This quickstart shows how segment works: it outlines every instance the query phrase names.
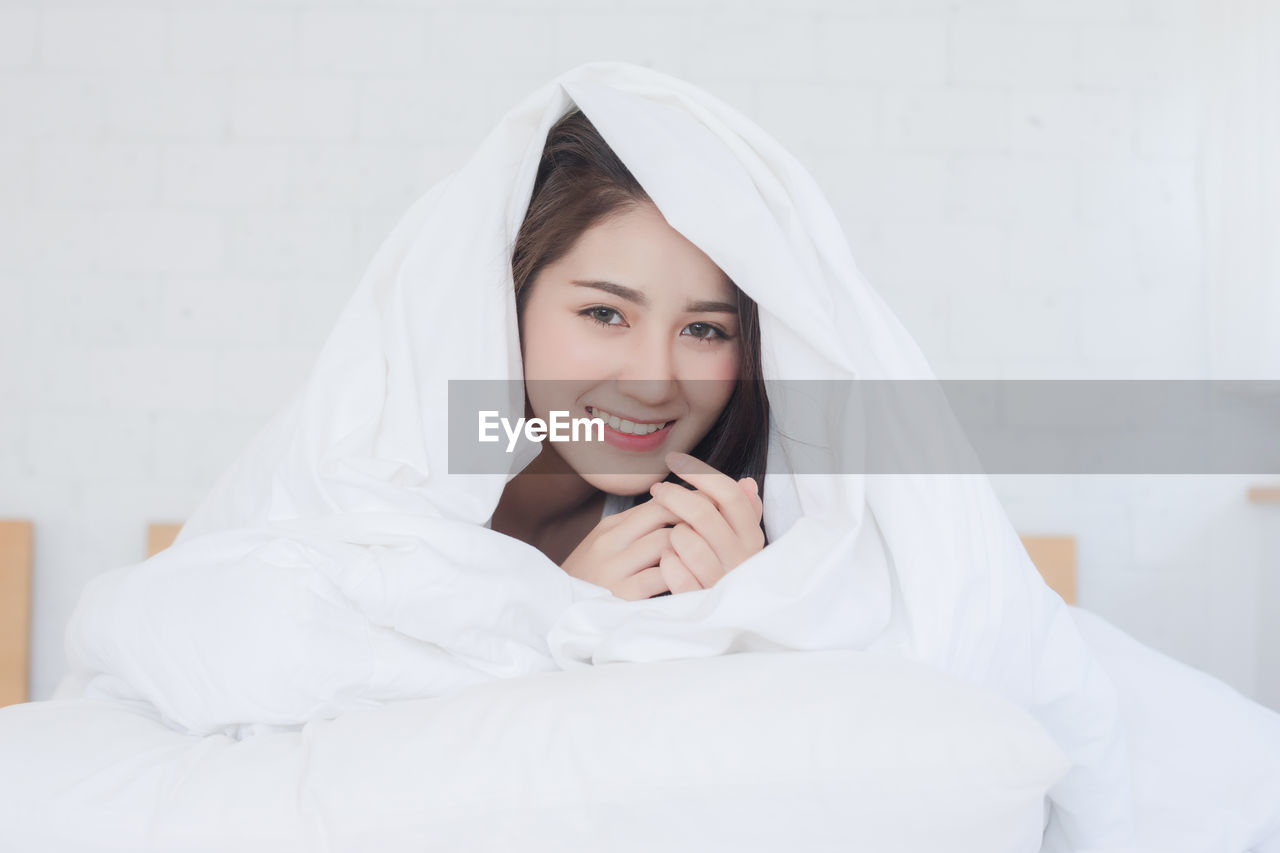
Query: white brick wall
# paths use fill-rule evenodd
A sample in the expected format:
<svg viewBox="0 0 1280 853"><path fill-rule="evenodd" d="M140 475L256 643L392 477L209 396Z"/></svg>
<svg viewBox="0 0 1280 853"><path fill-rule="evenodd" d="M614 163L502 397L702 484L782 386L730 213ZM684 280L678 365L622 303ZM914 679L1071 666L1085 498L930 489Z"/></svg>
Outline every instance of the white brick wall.
<svg viewBox="0 0 1280 853"><path fill-rule="evenodd" d="M140 559L146 521L182 518L301 378L370 256L409 203L462 160L505 110L556 72L590 59L621 58L690 78L757 118L815 172L843 220L860 263L946 377L1204 377L1209 364L1196 175L1198 117L1196 0L487 0L209 0L203 4L10 0L0 17L0 512L36 520L35 695L47 697L63 670L61 631L85 581L100 571ZM1250 596L1256 593L1263 516L1243 509L1239 479L997 477L1019 528L1078 535L1083 601L1145 640L1252 692L1257 674Z"/></svg>

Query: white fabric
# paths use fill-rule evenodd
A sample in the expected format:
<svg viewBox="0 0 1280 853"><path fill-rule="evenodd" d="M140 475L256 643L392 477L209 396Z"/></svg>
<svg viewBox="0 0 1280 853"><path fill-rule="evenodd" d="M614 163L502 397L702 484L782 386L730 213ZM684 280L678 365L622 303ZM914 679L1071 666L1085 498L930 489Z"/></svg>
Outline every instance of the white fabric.
<svg viewBox="0 0 1280 853"><path fill-rule="evenodd" d="M732 850L739 853L841 849L904 853L932 830L955 830L947 843L924 850L1034 851L1040 844L1012 844L1020 826L1040 811L1035 799L1063 768L1064 758L1015 707L899 658L855 652L816 652L791 655L740 655L647 665L611 666L497 681L444 698L403 702L248 740L181 735L155 721L147 706L79 699L34 703L0 710L0 853L252 851L539 850ZM1136 848L1153 853L1280 853L1280 718L1216 680L1147 648L1088 611L1071 607L1073 619L1117 687L1135 758ZM494 847L513 829L523 830L525 844ZM563 787L574 794L555 807L547 793ZM544 818L517 808L539 797ZM951 822L958 808L973 815L961 828ZM582 842L630 832L616 844ZM816 787L810 781L820 767L828 771ZM794 832L779 845L779 827ZM683 784L663 786L675 774Z"/></svg>
<svg viewBox="0 0 1280 853"><path fill-rule="evenodd" d="M1143 849L1168 853L1233 853L1244 850L1280 853L1280 714L1253 702L1219 680L1146 647L1090 611L1072 607L1073 619L1119 689L1121 712L1128 732L1134 775L1136 833Z"/></svg>
<svg viewBox="0 0 1280 853"><path fill-rule="evenodd" d="M501 680L447 697L398 703L241 741L218 735L199 738L177 733L120 704L79 699L0 709L0 852L126 850L138 853L341 851L353 853L632 851L774 853L778 851L865 850L886 853L1034 853L1040 846L1047 788L1067 770L1067 759L1030 714L992 694L900 657L853 651L738 655L639 665L615 665Z"/></svg>
<svg viewBox="0 0 1280 853"><path fill-rule="evenodd" d="M175 727L190 732L263 731L407 699L444 695L490 679L618 661L648 661L770 650L872 649L922 661L1028 708L1069 756L1074 766L1054 788L1048 850L1122 843L1132 823L1129 774L1114 688L1085 645L1062 602L1037 574L984 477L794 475L798 436L830 449L837 462L859 452L860 424L840 414L815 418L798 397L775 398L763 511L772 543L711 589L631 603L568 576L536 549L485 528L504 486L530 459L516 456L506 477L447 474L448 379L520 379L521 369L509 259L547 131L574 103L581 107L651 196L670 224L700 248L760 305L765 380L933 378L917 345L858 272L833 211L808 173L756 124L696 87L653 71L620 63L592 63L565 73L514 107L461 169L415 202L376 255L297 395L225 475L170 549L139 565L109 572L89 585L68 629L68 653L84 695L148 701Z"/></svg>

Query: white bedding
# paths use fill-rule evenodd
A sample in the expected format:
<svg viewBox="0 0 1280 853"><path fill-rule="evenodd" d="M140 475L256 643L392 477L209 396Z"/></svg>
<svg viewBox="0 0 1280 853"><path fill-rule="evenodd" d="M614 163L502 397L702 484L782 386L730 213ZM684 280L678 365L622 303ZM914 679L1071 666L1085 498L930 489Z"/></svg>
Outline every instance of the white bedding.
<svg viewBox="0 0 1280 853"><path fill-rule="evenodd" d="M1173 853L1234 853L1245 850L1280 853L1280 714L1249 700L1224 683L1142 645L1090 611L1072 607L1075 622L1119 690L1134 779L1137 837L1143 849Z"/></svg>
<svg viewBox="0 0 1280 853"><path fill-rule="evenodd" d="M649 664L623 664L491 682L443 699L409 701L308 724L299 731L266 732L238 741L224 735L190 736L161 725L147 709L96 700L59 700L0 709L0 851L455 851L626 850L749 851L865 849L883 852L1030 853L1039 849L1046 789L1066 770L1067 759L1032 717L1006 700L904 659L864 651L737 655ZM1156 853L1273 853L1280 842L1280 719L1219 682L1154 652L1087 611L1072 608L1076 623L1117 684L1134 762L1140 850Z"/></svg>
<svg viewBox="0 0 1280 853"><path fill-rule="evenodd" d="M1067 758L1029 714L998 697L899 657L843 651L736 655L649 664L624 664L498 681L438 699L409 701L308 724L298 732L263 733L238 742L225 735L185 736L117 703L80 699L27 705L0 713L0 826L5 826L7 850L264 851L613 851L617 850L746 851L865 849L888 853L926 853L943 849L979 853L1027 853L1038 848L1045 815L1045 792L1069 767Z"/></svg>

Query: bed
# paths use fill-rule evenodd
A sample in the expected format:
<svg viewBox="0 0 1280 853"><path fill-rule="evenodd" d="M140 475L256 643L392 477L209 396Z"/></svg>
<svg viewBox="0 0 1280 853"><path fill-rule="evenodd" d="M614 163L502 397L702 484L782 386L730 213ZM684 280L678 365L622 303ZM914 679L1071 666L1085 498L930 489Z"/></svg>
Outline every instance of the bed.
<svg viewBox="0 0 1280 853"><path fill-rule="evenodd" d="M875 850L881 853L946 850L994 853L1041 850L1046 788L1065 770L1065 757L1028 714L1003 700L915 663L870 653L846 651L740 655L654 664L620 664L492 682L447 697L400 703L290 730L265 730L242 740L220 735L197 738L174 731L149 708L73 698L20 704L0 710L0 851L582 850ZM1134 760L1138 850L1280 853L1280 718L1217 681L1142 645L1089 611L1071 607L1077 625L1118 687ZM0 529L2 589L25 601L29 592L31 526L4 524ZM1074 541L1069 537L1025 537L1028 550L1054 588L1074 602ZM149 551L163 549L177 528L157 526L148 531ZM7 594L3 626L28 618ZM3 684L25 686L25 658L19 680L11 657Z"/></svg>

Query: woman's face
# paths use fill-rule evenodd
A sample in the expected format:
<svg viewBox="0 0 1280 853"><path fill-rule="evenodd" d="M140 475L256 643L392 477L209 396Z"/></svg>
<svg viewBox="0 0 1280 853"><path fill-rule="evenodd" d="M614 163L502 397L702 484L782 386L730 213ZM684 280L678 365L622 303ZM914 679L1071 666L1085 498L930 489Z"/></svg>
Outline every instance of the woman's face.
<svg viewBox="0 0 1280 853"><path fill-rule="evenodd" d="M568 411L568 418L605 418L605 441L545 442L543 452L556 452L586 481L602 491L623 495L641 494L669 473L663 457L671 450L690 452L712 427L732 394L737 376L740 340L734 288L725 274L703 252L670 226L654 205L645 202L586 230L568 254L539 271L523 312L521 336L527 395L534 416L548 421L551 411ZM610 416L640 424L640 433L666 424L659 432L638 438L627 433L637 429Z"/></svg>

